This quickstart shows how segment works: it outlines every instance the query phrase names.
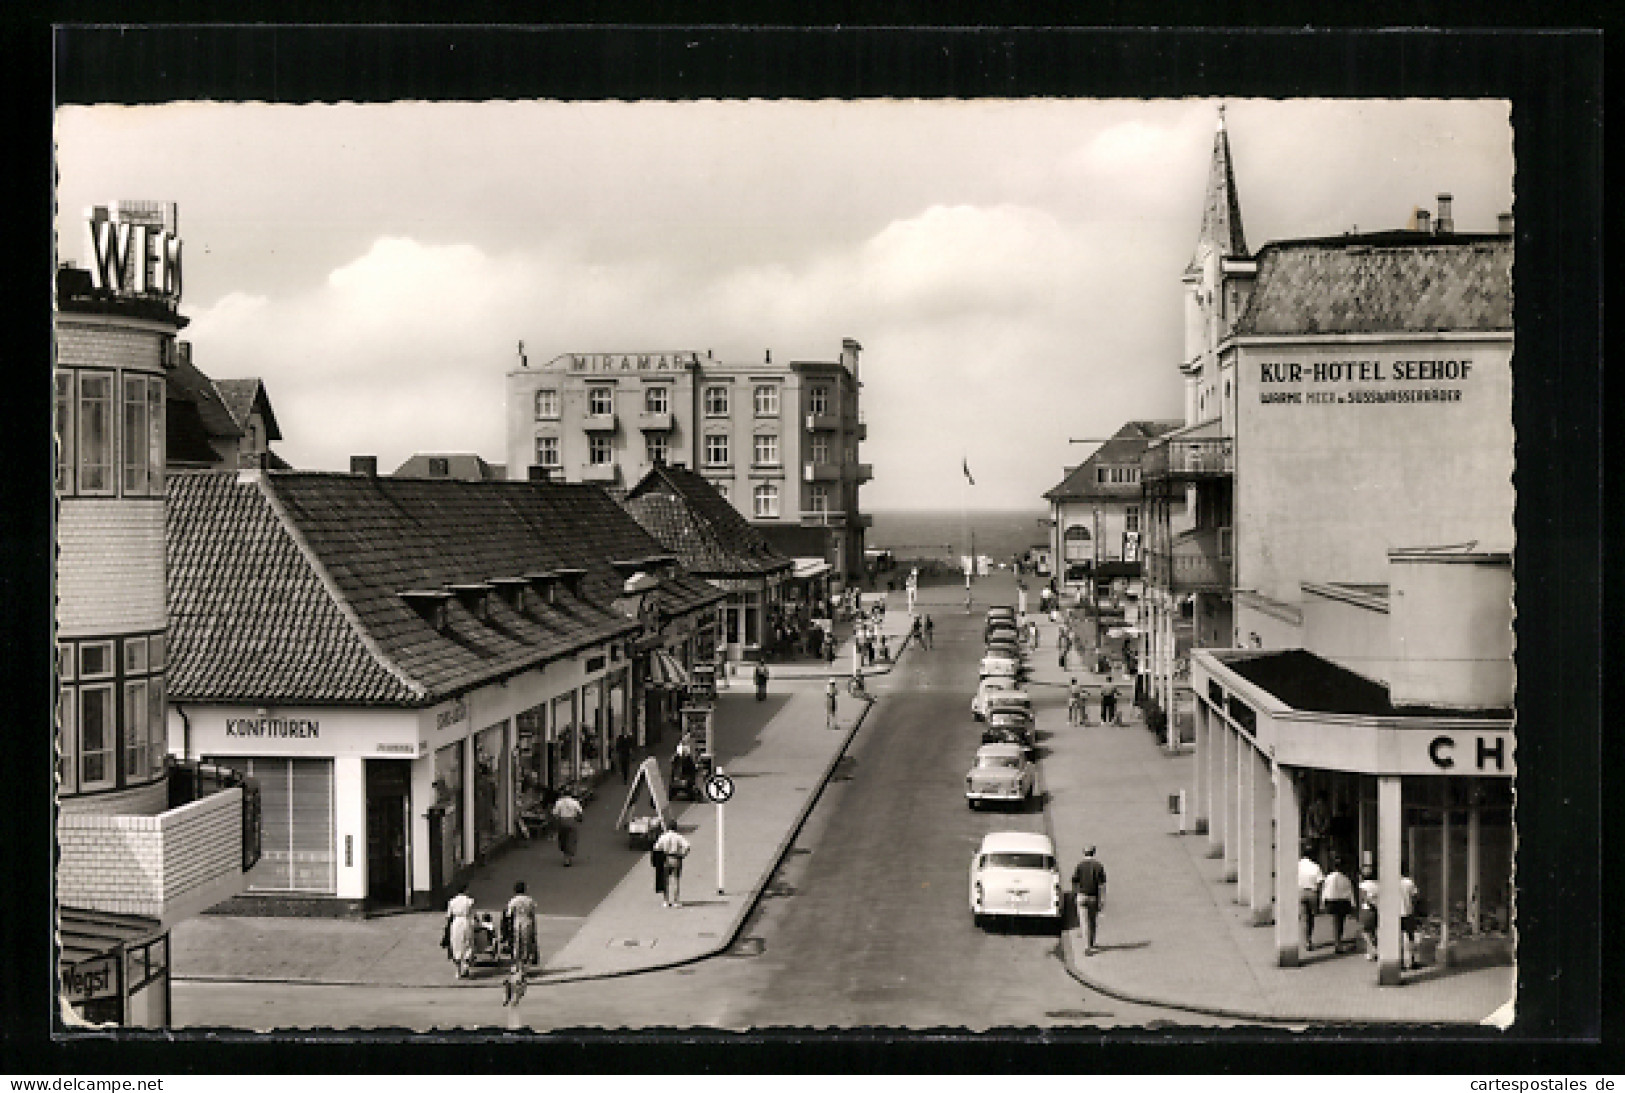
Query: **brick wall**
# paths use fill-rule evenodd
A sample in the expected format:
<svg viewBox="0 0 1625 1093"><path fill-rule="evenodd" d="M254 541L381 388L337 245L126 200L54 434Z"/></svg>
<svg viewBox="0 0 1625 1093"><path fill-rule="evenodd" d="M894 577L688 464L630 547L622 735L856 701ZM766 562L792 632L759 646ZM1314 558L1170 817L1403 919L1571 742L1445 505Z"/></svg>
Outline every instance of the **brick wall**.
<svg viewBox="0 0 1625 1093"><path fill-rule="evenodd" d="M166 627L164 505L162 498L147 500L125 499L67 499L59 507L57 577L57 618L62 636L103 636L159 630Z"/></svg>
<svg viewBox="0 0 1625 1093"><path fill-rule="evenodd" d="M65 906L165 918L166 906L182 902L189 894L241 873L241 789L230 789L157 815L109 815L79 812L58 817L57 834L60 857L57 869L58 900Z"/></svg>
<svg viewBox="0 0 1625 1093"><path fill-rule="evenodd" d="M59 315L57 323L57 366L62 367L83 367L139 369L155 373L162 373L161 345L164 334L156 327L137 326L135 319L97 320ZM120 326L108 325L116 321Z"/></svg>

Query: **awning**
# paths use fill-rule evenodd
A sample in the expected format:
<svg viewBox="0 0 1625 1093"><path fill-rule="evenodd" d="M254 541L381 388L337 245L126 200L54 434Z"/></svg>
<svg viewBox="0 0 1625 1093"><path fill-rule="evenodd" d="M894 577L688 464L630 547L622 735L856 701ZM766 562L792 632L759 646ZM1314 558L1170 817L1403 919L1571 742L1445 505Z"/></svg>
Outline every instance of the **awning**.
<svg viewBox="0 0 1625 1093"><path fill-rule="evenodd" d="M795 560L795 568L792 576L797 579L807 579L828 573L831 569L830 563L822 558L798 557Z"/></svg>
<svg viewBox="0 0 1625 1093"><path fill-rule="evenodd" d="M677 659L664 649L656 649L651 652L648 678L647 682L654 685L686 686L688 682L688 674Z"/></svg>

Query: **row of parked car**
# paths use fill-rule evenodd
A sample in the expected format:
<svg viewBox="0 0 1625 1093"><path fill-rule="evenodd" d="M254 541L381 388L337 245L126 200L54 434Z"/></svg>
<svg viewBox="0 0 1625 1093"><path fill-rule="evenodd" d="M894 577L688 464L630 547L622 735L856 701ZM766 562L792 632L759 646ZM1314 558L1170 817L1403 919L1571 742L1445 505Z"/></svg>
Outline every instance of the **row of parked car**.
<svg viewBox="0 0 1625 1093"><path fill-rule="evenodd" d="M1028 671L1015 608L996 606L989 608L984 630L985 652L980 664L978 687L970 705L973 718L982 723L982 741L966 779L966 799L971 810L996 803L1025 808L1033 797L1035 785L1035 732L1031 700L1024 688ZM1002 831L986 834L973 857L970 869L969 903L975 925L982 926L994 918L1044 918L1059 927L1064 913L1064 896L1053 844L1047 836L1034 832Z"/></svg>

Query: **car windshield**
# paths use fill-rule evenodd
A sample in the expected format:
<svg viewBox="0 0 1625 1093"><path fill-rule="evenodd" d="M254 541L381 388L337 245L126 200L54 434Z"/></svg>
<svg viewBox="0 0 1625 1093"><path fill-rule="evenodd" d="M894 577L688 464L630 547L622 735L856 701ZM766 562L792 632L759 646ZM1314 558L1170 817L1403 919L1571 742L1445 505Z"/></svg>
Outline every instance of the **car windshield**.
<svg viewBox="0 0 1625 1093"><path fill-rule="evenodd" d="M1056 868L1054 858L1047 854L1032 852L996 852L983 855L982 868L998 868L1042 870L1052 870Z"/></svg>
<svg viewBox="0 0 1625 1093"><path fill-rule="evenodd" d="M1011 755L982 755L977 757L977 768L1019 768L1020 762L1018 757Z"/></svg>

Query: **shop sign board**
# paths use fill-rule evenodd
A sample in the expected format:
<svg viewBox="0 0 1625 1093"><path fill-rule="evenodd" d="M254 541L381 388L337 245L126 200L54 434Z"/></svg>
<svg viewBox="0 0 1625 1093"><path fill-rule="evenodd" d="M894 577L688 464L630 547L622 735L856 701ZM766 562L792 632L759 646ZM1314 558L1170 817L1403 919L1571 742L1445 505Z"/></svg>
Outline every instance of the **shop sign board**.
<svg viewBox="0 0 1625 1093"><path fill-rule="evenodd" d="M60 968L61 993L71 1003L76 1004L99 999L118 997L120 989L118 979L118 957L116 953L110 953L76 964L63 963Z"/></svg>
<svg viewBox="0 0 1625 1093"><path fill-rule="evenodd" d="M86 249L93 288L124 296L160 297L178 303L181 293L181 241L174 233L155 225L97 218L93 215L86 220Z"/></svg>

